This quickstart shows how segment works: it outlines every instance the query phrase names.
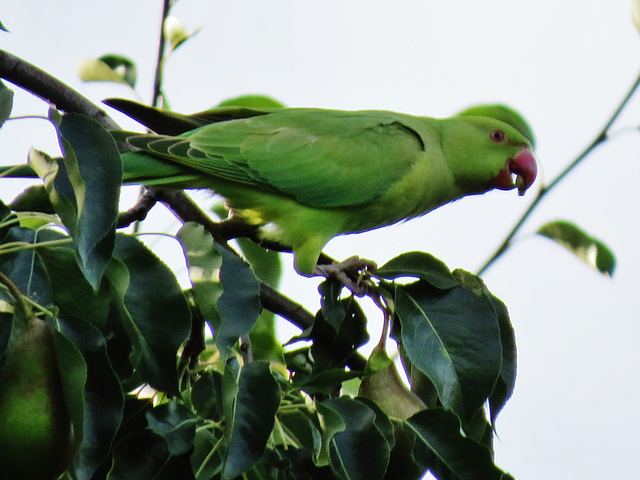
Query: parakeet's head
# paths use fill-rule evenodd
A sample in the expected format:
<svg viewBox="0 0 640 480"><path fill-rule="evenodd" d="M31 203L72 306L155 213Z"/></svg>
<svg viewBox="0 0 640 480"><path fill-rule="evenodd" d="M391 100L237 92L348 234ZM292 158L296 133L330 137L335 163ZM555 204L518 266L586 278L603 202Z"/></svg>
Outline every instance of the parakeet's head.
<svg viewBox="0 0 640 480"><path fill-rule="evenodd" d="M492 118L503 122L518 130L530 143L532 148L535 149L535 138L532 129L523 117L515 110L505 105L499 104L484 104L470 107L458 113L457 116L476 116Z"/></svg>
<svg viewBox="0 0 640 480"><path fill-rule="evenodd" d="M504 122L493 118L468 116L458 116L443 120L443 150L456 184L465 190L477 193L483 193L494 188L505 190L517 188L520 195L524 195L525 191L533 184L537 175L537 165L530 142L520 131Z"/></svg>

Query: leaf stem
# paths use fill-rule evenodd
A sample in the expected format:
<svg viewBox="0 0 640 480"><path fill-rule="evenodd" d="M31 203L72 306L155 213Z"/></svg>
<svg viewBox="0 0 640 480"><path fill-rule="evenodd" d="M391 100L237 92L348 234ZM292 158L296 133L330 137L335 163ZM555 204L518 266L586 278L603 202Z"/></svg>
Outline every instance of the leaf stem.
<svg viewBox="0 0 640 480"><path fill-rule="evenodd" d="M544 197L552 190L577 166L597 147L609 139L609 130L633 96L640 85L640 76L639 74L634 83L622 101L596 137L575 160L571 163L547 185L542 186L534 200L517 222L501 244L481 268L478 272L478 275L482 275L493 263L511 247L513 243L513 239L522 226Z"/></svg>

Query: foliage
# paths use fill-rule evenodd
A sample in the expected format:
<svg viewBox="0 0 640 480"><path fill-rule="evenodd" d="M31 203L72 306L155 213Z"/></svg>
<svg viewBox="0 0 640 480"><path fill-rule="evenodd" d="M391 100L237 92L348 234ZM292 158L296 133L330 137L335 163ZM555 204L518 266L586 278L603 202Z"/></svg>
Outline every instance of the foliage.
<svg viewBox="0 0 640 480"><path fill-rule="evenodd" d="M1 374L18 344L25 359L36 355L37 343L25 347L29 321L44 325L54 338L46 347L56 360L57 369L47 369L47 379L58 394L49 414L68 421L65 435L53 435L56 448L75 452L62 478L87 479L173 478L190 479L348 479L419 478L428 470L438 479L510 479L494 462L492 445L496 418L514 391L516 372L516 344L507 309L474 273L451 269L426 252L408 252L373 271L374 297L389 325L368 361L359 356L358 348L369 340L366 317L358 300L331 280L320 285L320 308L311 318L275 292L281 269L278 255L243 239L235 251L224 241L213 242L208 222L186 221L177 236L190 274L191 288L181 289L173 272L133 234L117 233L124 216L117 211L122 172L117 144L101 122L67 108L64 113L51 109L49 119L59 139L64 158L56 159L32 150L29 162L44 182L0 207L0 389L18 388ZM565 221L542 226L538 233L559 242L603 272L613 273L614 257L602 243ZM136 65L124 56L111 54L83 62L80 76L86 81L113 81L136 87ZM277 342L273 325L275 312L306 329L283 347ZM194 36L173 18L165 27L169 53ZM270 98L250 96L224 103L255 107L280 106ZM3 85L0 89L0 126L11 114L12 92ZM398 345L399 359L391 360L386 351L387 332ZM32 419L26 414L16 428L30 429ZM58 464L42 477L54 479ZM159 61L158 80L167 57Z"/></svg>

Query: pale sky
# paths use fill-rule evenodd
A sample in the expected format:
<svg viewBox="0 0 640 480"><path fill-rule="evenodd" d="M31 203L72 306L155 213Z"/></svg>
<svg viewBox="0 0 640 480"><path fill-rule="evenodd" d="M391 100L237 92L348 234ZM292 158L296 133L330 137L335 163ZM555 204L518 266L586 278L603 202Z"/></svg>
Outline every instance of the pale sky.
<svg viewBox="0 0 640 480"><path fill-rule="evenodd" d="M550 181L592 140L640 73L640 37L631 20L627 0L466 0L326 1L322 2L181 0L173 11L191 30L201 26L203 31L177 51L167 64L165 88L173 109L187 113L207 108L226 98L247 93L266 93L291 106L326 107L342 109L384 109L431 116L448 116L474 103L501 102L519 109L534 127L538 143L537 153L544 179ZM516 331L519 353L519 374L515 393L497 421L496 463L519 480L632 478L636 471L640 418L637 412L640 323L638 232L636 181L640 176L640 131L640 98L633 100L615 127L622 132L595 152L546 199L524 227L516 246L483 276L490 290L508 305ZM12 33L0 33L0 47L49 71L95 101L112 96L136 97L124 87L110 84L82 84L74 71L80 59L115 52L130 57L139 65L139 95L149 102L161 1L113 0L109 2L23 0L0 5L0 19ZM411 249L429 251L453 267L475 271L481 266L533 198L532 191L522 199L513 192L495 192L484 196L468 198L418 219L382 230L333 240L325 251L338 259L357 254L380 263ZM560 247L531 233L545 222L557 219L571 220L612 247L619 263L612 279L596 273ZM45 121L11 122L0 131L0 164L22 163L31 144L55 154L55 136ZM317 308L316 280L299 279L290 271L284 281L283 291L312 310ZM44 113L47 107L25 95L16 97L14 115ZM151 230L172 224L171 216L153 215ZM166 240L161 248L173 248L174 268L180 269L180 250ZM3 180L0 199L14 198ZM370 309L373 324L377 322L375 309ZM15 194L25 184L15 181Z"/></svg>

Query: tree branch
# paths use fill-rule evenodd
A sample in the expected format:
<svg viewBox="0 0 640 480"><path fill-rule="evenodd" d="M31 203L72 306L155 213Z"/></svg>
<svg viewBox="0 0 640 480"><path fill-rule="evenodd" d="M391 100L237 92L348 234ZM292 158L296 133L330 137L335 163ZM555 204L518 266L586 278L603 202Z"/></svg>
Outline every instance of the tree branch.
<svg viewBox="0 0 640 480"><path fill-rule="evenodd" d="M119 129L118 125L101 109L86 98L59 80L33 65L5 51L0 50L0 78L3 78L49 103L55 105L58 109L70 113L81 113L92 117L107 129Z"/></svg>
<svg viewBox="0 0 640 480"><path fill-rule="evenodd" d="M613 114L596 137L575 160L570 163L558 176L547 185L541 187L537 195L532 203L517 222L501 244L477 273L481 276L495 261L511 247L514 237L531 214L540 203L543 198L552 190L597 147L609 139L609 130L636 91L640 85L640 74L626 95Z"/></svg>

